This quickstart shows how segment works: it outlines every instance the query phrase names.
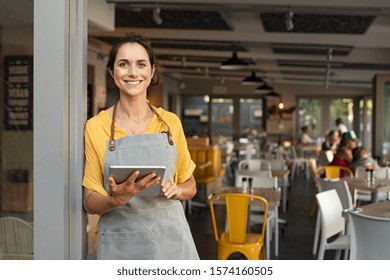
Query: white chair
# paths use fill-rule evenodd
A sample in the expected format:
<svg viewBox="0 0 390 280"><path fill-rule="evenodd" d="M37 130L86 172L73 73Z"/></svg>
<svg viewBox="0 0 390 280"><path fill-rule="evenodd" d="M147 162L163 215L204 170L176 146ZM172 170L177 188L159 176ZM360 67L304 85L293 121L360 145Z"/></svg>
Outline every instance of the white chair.
<svg viewBox="0 0 390 280"><path fill-rule="evenodd" d="M19 218L13 217L2 217L0 220L0 259L6 259L11 260L22 259L24 260L33 259L33 228L30 224L23 220Z"/></svg>
<svg viewBox="0 0 390 280"><path fill-rule="evenodd" d="M275 256L278 256L279 238L279 224L278 211L278 207L273 207L269 206L268 216L267 220L266 237L266 255L267 259L270 259L270 244L273 231L275 238ZM278 181L277 177L252 176L239 175L237 178L240 183L244 177L248 178L252 178L252 187L257 188L278 189ZM255 214L262 211L262 209L257 207L251 206L251 211L253 212L251 215L251 222L258 220L258 215Z"/></svg>
<svg viewBox="0 0 390 280"><path fill-rule="evenodd" d="M390 260L390 218L382 218L365 215L357 212L349 211L348 216L351 223L352 230L351 237L350 259L357 260Z"/></svg>
<svg viewBox="0 0 390 280"><path fill-rule="evenodd" d="M333 151L329 150L321 150L319 154L319 165L323 166L328 165L333 160L334 156L334 155Z"/></svg>
<svg viewBox="0 0 390 280"><path fill-rule="evenodd" d="M321 192L330 190L335 189L340 199L342 206L344 210L353 208L352 197L349 186L346 181L342 180L336 180L338 181L328 179L318 178L317 182L318 186L318 191ZM317 217L314 237L313 246L313 254L314 256L317 252L320 233L321 221L320 212L318 212Z"/></svg>
<svg viewBox="0 0 390 280"><path fill-rule="evenodd" d="M309 178L309 165L308 158L302 157L298 157L297 154L295 147L293 145L289 147L291 151L292 159L291 157L292 163L291 178L294 178L296 174L301 169L302 169L306 172L305 173L306 178Z"/></svg>
<svg viewBox="0 0 390 280"><path fill-rule="evenodd" d="M318 259L320 260L324 259L324 255L326 250L337 250L336 252L335 259L339 259L341 254L341 249L346 251L350 249L350 236L345 234L345 219L342 215L343 207L337 191L334 189L331 190L325 191L316 194L316 197L320 212L321 216L321 221L322 229L319 250L318 255ZM331 241L327 241L332 237L336 237Z"/></svg>

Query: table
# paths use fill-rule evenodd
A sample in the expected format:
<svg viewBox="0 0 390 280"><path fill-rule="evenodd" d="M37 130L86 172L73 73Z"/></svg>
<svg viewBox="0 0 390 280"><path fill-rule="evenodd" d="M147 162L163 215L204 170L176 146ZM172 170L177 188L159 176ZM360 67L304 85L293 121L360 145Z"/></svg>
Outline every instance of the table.
<svg viewBox="0 0 390 280"><path fill-rule="evenodd" d="M279 240L279 225L278 208L280 204L281 194L281 189L261 188L253 188L253 194L261 196L268 201L268 207L273 209L275 214L273 218L275 222L275 256L278 256ZM243 193L243 188L240 187L224 186L215 191L214 193ZM267 259L269 259L270 253L269 255L268 241L267 243ZM266 238L268 239L271 237L267 234Z"/></svg>
<svg viewBox="0 0 390 280"><path fill-rule="evenodd" d="M363 210L360 213L370 216L378 217L383 218L390 218L390 201L382 201L380 202L374 203L365 205L360 207Z"/></svg>
<svg viewBox="0 0 390 280"><path fill-rule="evenodd" d="M347 177L342 179L347 181L348 185L351 189L351 191L358 190L368 191L372 192L372 202L375 202L377 198L377 194L380 193L385 193L390 192L390 180L388 179L376 179L374 184L364 179L360 178L352 177L353 178Z"/></svg>

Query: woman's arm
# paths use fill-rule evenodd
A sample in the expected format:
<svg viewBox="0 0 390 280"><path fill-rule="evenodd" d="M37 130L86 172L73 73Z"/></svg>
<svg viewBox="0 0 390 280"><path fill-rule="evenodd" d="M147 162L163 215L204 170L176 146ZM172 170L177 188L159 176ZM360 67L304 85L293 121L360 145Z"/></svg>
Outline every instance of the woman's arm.
<svg viewBox="0 0 390 280"><path fill-rule="evenodd" d="M109 176L109 183L111 190L111 196L106 196L97 192L90 190L85 188L83 197L84 207L88 213L93 214L102 214L107 212L120 205L124 205L136 194L144 189L149 188L157 184L161 179L161 178L154 173L152 173L137 181L135 181L138 175L139 175L139 171L135 171L126 181L120 184L116 184L114 178Z"/></svg>

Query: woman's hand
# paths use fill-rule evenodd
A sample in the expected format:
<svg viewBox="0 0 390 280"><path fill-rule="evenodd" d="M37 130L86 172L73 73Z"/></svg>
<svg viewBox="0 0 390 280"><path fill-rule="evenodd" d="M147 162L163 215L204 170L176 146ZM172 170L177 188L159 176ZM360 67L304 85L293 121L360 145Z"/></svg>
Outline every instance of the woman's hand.
<svg viewBox="0 0 390 280"><path fill-rule="evenodd" d="M168 198L168 199L172 198L173 199L177 199L181 196L183 191L176 183L171 180L166 180L164 179L162 183L161 194Z"/></svg>
<svg viewBox="0 0 390 280"><path fill-rule="evenodd" d="M139 174L139 171L135 171L126 181L120 184L116 184L116 183L113 177L109 177L109 183L111 190L111 195L113 200L116 205L125 205L132 197L138 193L143 190L151 187L157 184L161 179L161 178L154 173L149 174L141 179L136 180Z"/></svg>

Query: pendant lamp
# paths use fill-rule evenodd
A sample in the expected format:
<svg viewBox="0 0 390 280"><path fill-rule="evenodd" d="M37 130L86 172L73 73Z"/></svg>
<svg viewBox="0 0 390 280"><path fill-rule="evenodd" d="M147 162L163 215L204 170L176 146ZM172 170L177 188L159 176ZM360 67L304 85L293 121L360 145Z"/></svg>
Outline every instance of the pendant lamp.
<svg viewBox="0 0 390 280"><path fill-rule="evenodd" d="M257 85L262 84L265 82L259 77L257 77L255 71L252 71L250 76L247 77L242 80L241 84L244 85Z"/></svg>
<svg viewBox="0 0 390 280"><path fill-rule="evenodd" d="M273 88L271 87L266 83L265 83L261 86L256 88L255 93L268 93L272 92Z"/></svg>
<svg viewBox="0 0 390 280"><path fill-rule="evenodd" d="M238 52L234 51L232 56L233 57L225 61L220 65L220 69L227 70L235 70L242 69L248 66L248 63L238 58L237 53Z"/></svg>

